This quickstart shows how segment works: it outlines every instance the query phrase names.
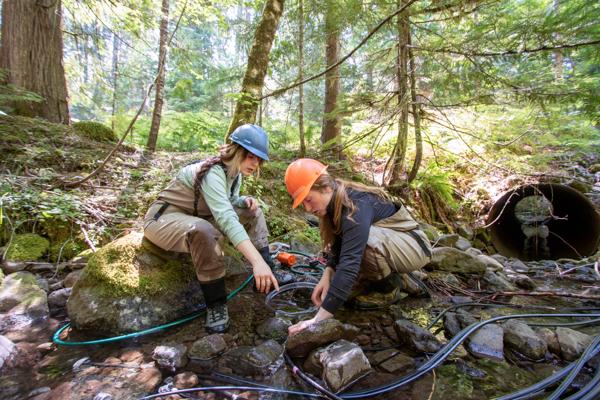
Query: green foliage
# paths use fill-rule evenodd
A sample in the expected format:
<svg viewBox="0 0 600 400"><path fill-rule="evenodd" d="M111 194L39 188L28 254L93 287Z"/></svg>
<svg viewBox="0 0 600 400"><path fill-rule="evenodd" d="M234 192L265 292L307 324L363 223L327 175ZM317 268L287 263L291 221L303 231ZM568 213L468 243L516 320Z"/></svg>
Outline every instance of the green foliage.
<svg viewBox="0 0 600 400"><path fill-rule="evenodd" d="M219 114L206 111L198 112L167 112L163 114L158 139L157 148L161 150L176 151L187 151L214 152L217 147L222 144L227 127L228 120ZM146 145L151 122L151 117L140 117L136 123L133 133L129 138L129 142L140 146ZM115 121L115 129L120 132L125 130L131 119L131 115L118 115Z"/></svg>
<svg viewBox="0 0 600 400"><path fill-rule="evenodd" d="M113 130L101 123L94 121L80 121L74 123L72 125L75 132L80 135L89 139L100 142L117 142L118 138Z"/></svg>
<svg viewBox="0 0 600 400"><path fill-rule="evenodd" d="M24 234L14 235L7 250L4 259L11 261L34 261L40 259L48 250L49 246L49 242L47 239L35 234L30 233L28 234Z"/></svg>
<svg viewBox="0 0 600 400"><path fill-rule="evenodd" d="M458 206L457 202L454 197L454 185L452 182L453 172L444 169L436 163L432 161L427 164L424 169L420 172L415 180L412 184L414 188L420 191L424 191L435 194L440 199L448 206L451 208L456 209Z"/></svg>

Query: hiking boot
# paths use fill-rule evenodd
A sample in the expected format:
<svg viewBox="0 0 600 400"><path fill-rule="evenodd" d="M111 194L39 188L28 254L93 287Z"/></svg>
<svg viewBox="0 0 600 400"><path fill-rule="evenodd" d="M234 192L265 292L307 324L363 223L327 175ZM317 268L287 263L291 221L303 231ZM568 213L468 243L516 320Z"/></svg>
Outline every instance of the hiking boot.
<svg viewBox="0 0 600 400"><path fill-rule="evenodd" d="M222 333L226 331L229 325L230 319L228 313L228 309L226 303L221 303L217 304L214 304L210 306L207 306L206 313L205 328L208 333Z"/></svg>
<svg viewBox="0 0 600 400"><path fill-rule="evenodd" d="M353 308L363 310L371 310L387 308L391 305L396 303L405 297L407 297L407 294L400 291L397 287L388 292L371 291L367 293L360 294L353 298L349 304Z"/></svg>

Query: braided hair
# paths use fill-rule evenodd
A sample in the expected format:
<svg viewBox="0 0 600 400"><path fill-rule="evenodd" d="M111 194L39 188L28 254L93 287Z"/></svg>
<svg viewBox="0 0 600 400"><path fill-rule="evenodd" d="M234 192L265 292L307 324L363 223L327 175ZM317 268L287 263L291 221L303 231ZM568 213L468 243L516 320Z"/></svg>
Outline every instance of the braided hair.
<svg viewBox="0 0 600 400"><path fill-rule="evenodd" d="M204 160L194 179L194 216L198 216L198 204L201 193L201 186L205 176L212 167L219 164L230 178L237 177L240 171L240 163L246 158L248 151L242 147L235 143L230 143L219 148L219 155L208 158Z"/></svg>

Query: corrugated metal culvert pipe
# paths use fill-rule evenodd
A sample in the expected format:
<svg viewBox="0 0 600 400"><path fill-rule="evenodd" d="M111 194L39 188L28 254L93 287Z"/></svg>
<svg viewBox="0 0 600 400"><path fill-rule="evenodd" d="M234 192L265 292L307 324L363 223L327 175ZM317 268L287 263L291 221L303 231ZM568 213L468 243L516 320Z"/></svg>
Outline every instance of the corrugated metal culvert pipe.
<svg viewBox="0 0 600 400"><path fill-rule="evenodd" d="M529 260L569 258L577 259L594 254L600 245L600 215L594 208L593 204L581 193L567 186L556 184L536 184L520 186L506 193L493 205L486 222L489 227L493 244L501 255Z"/></svg>

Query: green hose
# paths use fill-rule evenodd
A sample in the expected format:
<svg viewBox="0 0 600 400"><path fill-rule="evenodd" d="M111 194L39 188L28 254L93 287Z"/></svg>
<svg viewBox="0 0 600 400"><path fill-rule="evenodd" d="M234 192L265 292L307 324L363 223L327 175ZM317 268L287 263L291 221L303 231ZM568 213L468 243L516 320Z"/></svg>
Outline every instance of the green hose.
<svg viewBox="0 0 600 400"><path fill-rule="evenodd" d="M187 317L168 323L140 331L118 336L88 341L72 342L65 341L60 338L61 333L72 325L68 323L55 332L53 336L53 342L58 345L67 346L77 346L109 343L131 338L137 337L157 332L161 330L186 323L204 314L206 306L203 304L200 311ZM227 301L236 295L252 281L254 277L251 274L241 285L227 296Z"/></svg>

